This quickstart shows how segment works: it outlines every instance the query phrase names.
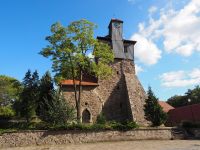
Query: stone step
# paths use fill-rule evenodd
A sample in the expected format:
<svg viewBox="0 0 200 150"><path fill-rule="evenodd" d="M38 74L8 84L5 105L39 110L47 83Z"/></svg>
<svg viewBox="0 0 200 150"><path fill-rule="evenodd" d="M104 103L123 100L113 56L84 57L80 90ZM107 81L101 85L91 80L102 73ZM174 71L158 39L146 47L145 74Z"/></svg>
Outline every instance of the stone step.
<svg viewBox="0 0 200 150"><path fill-rule="evenodd" d="M186 131L184 129L180 128L173 128L172 131L173 139L186 139L187 135L186 136Z"/></svg>

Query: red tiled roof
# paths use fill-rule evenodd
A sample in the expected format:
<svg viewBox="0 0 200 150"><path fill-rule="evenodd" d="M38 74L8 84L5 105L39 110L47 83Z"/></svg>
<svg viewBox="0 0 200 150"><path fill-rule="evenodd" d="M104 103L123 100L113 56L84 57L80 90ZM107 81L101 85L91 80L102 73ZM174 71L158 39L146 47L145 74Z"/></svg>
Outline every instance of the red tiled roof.
<svg viewBox="0 0 200 150"><path fill-rule="evenodd" d="M94 82L91 82L83 81L82 80L81 85L86 86L98 86L98 83ZM73 85L73 80L63 80L62 82L61 80L61 85ZM76 80L75 79L75 84L78 85L80 84L80 81Z"/></svg>
<svg viewBox="0 0 200 150"><path fill-rule="evenodd" d="M168 112L172 109L174 109L174 107L173 107L167 103L163 101L159 101L160 106L164 109L162 110L167 113Z"/></svg>

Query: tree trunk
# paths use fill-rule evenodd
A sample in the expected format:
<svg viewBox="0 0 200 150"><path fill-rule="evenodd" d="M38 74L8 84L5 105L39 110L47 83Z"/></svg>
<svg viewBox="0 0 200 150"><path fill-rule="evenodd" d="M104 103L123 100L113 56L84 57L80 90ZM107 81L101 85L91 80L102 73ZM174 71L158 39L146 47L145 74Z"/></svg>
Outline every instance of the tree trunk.
<svg viewBox="0 0 200 150"><path fill-rule="evenodd" d="M78 101L78 105L77 109L78 107L77 112L77 118L79 123L81 123L81 99L82 85L82 70L80 66L80 70L79 81L79 92Z"/></svg>
<svg viewBox="0 0 200 150"><path fill-rule="evenodd" d="M77 114L77 120L80 124L80 106L79 101L77 97L77 87L75 81L74 67L72 62L70 54L69 55L71 66L72 76L73 80L73 84L75 97L75 101Z"/></svg>

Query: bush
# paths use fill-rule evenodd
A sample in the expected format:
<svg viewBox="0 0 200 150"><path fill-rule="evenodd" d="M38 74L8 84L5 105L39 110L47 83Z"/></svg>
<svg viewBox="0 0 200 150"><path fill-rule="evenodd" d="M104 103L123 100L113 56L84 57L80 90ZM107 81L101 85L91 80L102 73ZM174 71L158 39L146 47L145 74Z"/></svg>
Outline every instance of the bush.
<svg viewBox="0 0 200 150"><path fill-rule="evenodd" d="M107 124L113 129L118 130L129 130L134 129L139 127L135 122L127 121L120 123L121 122L112 121Z"/></svg>
<svg viewBox="0 0 200 150"><path fill-rule="evenodd" d="M108 130L120 130L125 131L134 129L140 127L134 122L127 121L123 123L122 123L114 121L110 121L112 122L107 122L104 124L79 124L75 123L58 126L51 126L50 129L53 130L61 130L59 129L68 130L76 130L87 131L91 131Z"/></svg>
<svg viewBox="0 0 200 150"><path fill-rule="evenodd" d="M9 106L0 106L0 118L3 119L9 119L15 116L15 111Z"/></svg>
<svg viewBox="0 0 200 150"><path fill-rule="evenodd" d="M103 113L100 113L97 117L96 123L99 124L105 124L106 123L106 119Z"/></svg>
<svg viewBox="0 0 200 150"><path fill-rule="evenodd" d="M14 122L6 121L2 121L0 124L0 129L9 129L24 130L44 130L48 129L46 130L50 129L50 125L44 122L29 122L31 123L23 122Z"/></svg>
<svg viewBox="0 0 200 150"><path fill-rule="evenodd" d="M51 124L44 122L29 122L31 123L23 122L13 122L5 121L0 123L0 129L7 130L7 129L12 130L69 130L88 131L92 131L111 130L118 130L125 131L134 129L139 127L135 122L131 122L127 121L123 123L117 122L115 121L107 122L104 124L79 124L75 123L67 124Z"/></svg>
<svg viewBox="0 0 200 150"><path fill-rule="evenodd" d="M139 125L135 124L137 123L132 121L133 122L128 121L130 122L126 122L126 128L129 129L139 128Z"/></svg>

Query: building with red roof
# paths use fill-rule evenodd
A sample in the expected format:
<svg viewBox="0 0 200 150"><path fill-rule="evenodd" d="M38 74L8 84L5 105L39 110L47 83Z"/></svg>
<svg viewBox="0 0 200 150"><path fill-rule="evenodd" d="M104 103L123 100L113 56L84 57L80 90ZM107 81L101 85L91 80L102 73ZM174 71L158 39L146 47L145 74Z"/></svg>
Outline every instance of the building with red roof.
<svg viewBox="0 0 200 150"><path fill-rule="evenodd" d="M189 105L181 107L175 108L176 109L171 109L168 113L169 117L168 115L168 123L173 126L176 125L180 124L183 121L200 122L200 104L192 104L194 105Z"/></svg>
<svg viewBox="0 0 200 150"><path fill-rule="evenodd" d="M173 107L166 102L164 101L159 101L160 106L162 107L164 112L168 113L170 110L171 110L175 108Z"/></svg>

